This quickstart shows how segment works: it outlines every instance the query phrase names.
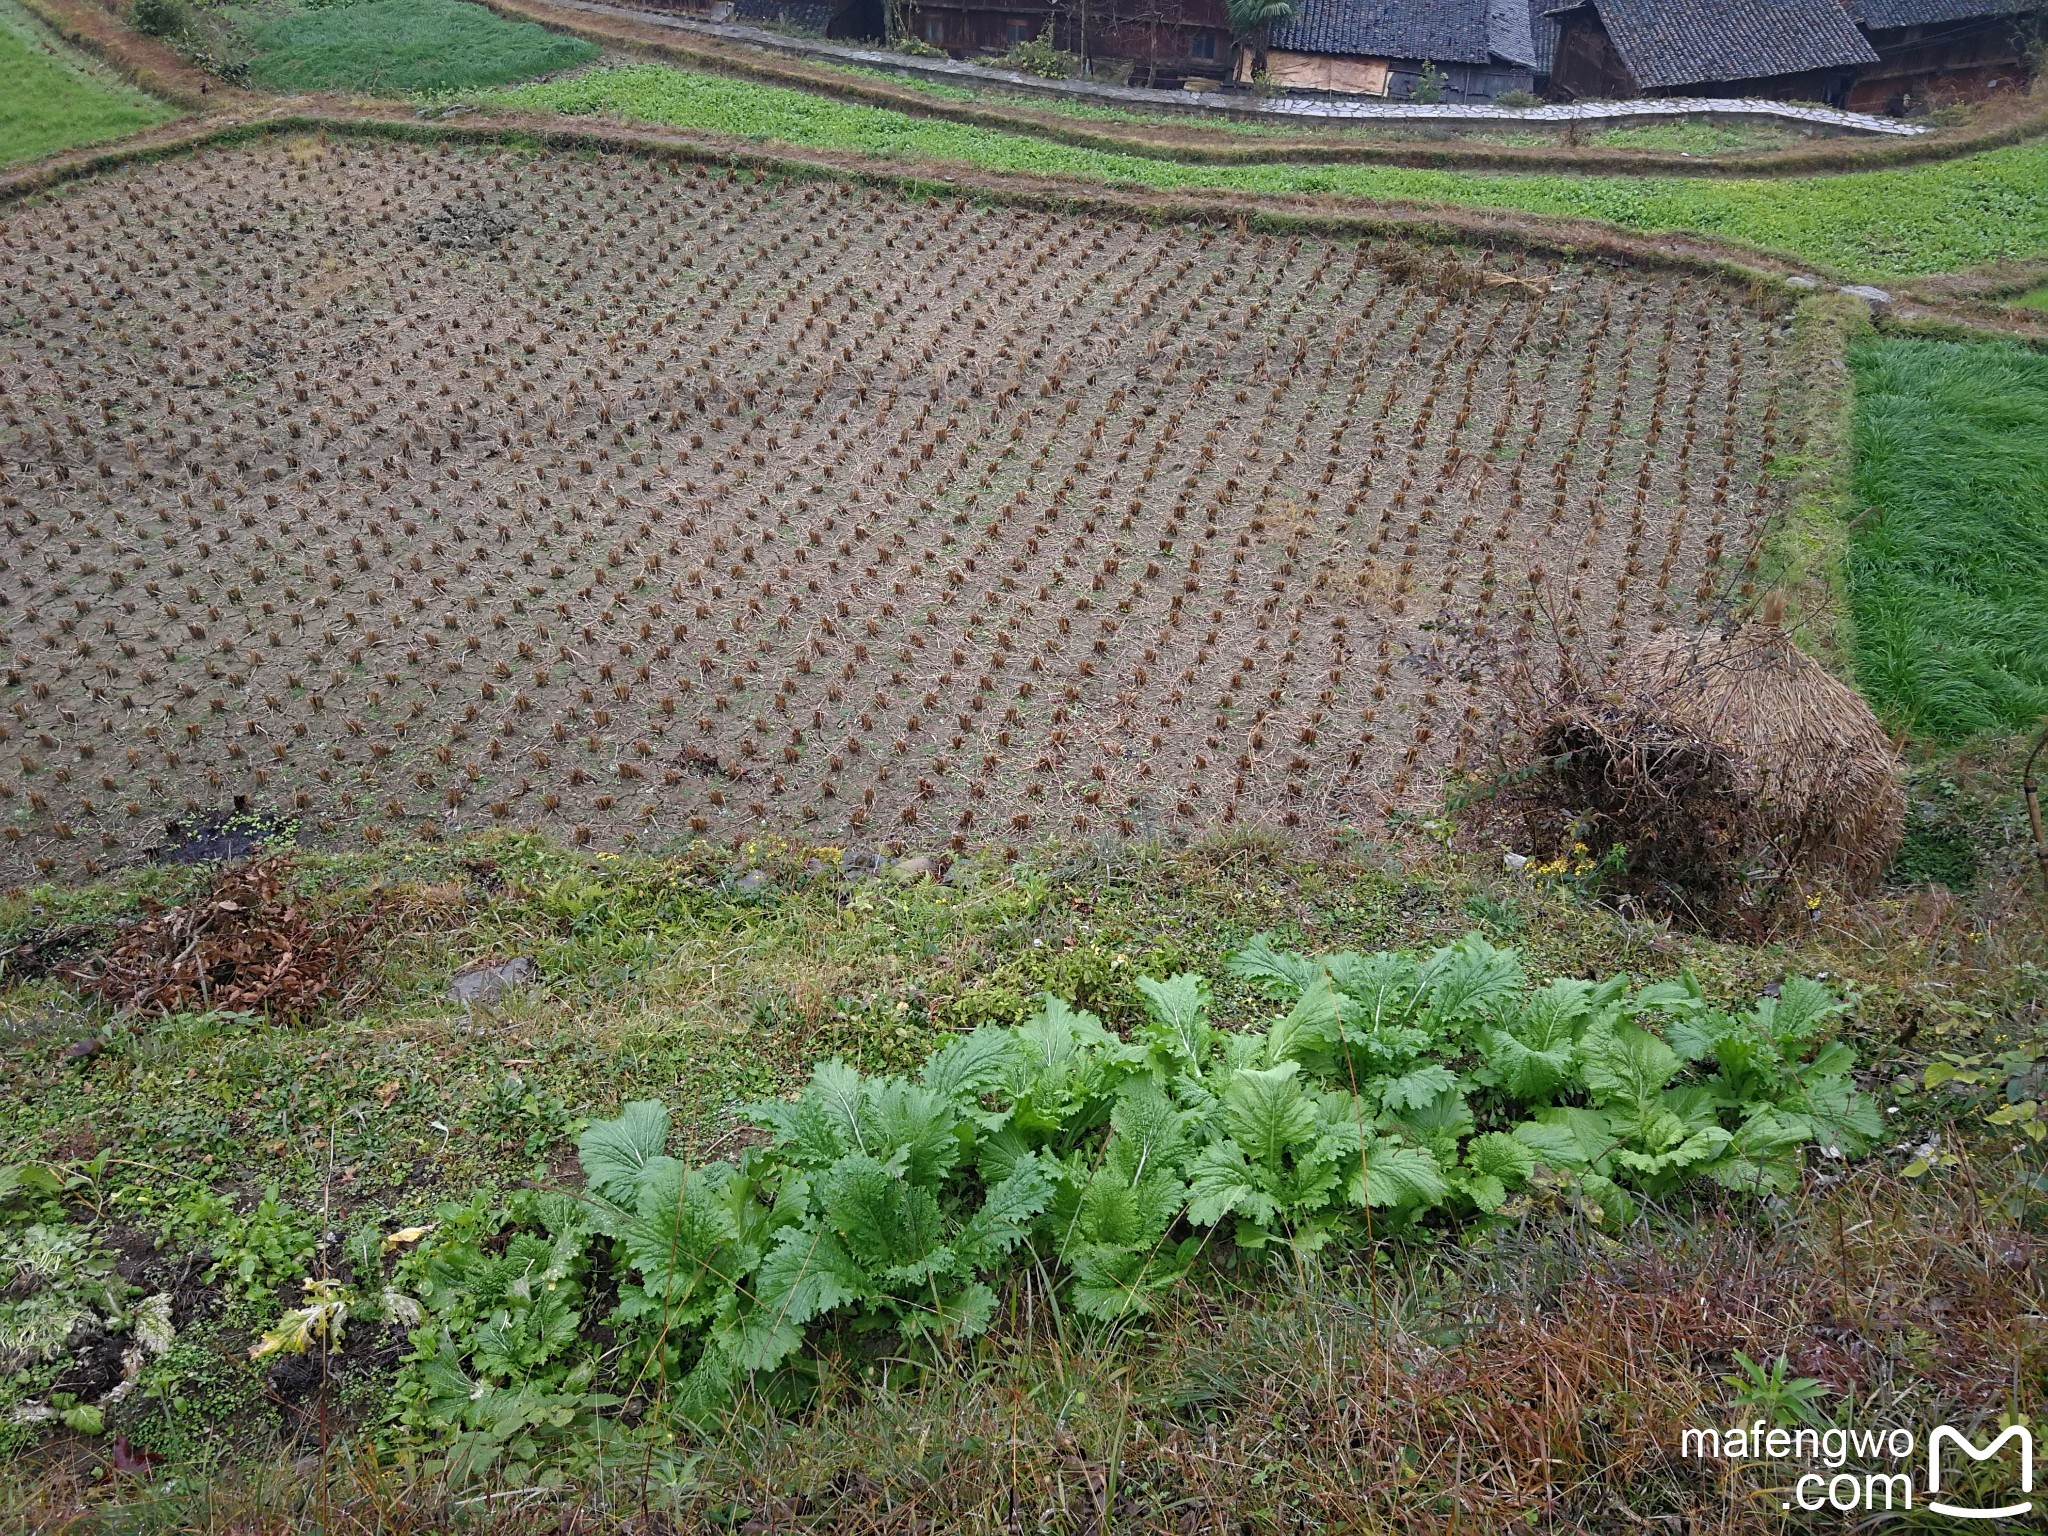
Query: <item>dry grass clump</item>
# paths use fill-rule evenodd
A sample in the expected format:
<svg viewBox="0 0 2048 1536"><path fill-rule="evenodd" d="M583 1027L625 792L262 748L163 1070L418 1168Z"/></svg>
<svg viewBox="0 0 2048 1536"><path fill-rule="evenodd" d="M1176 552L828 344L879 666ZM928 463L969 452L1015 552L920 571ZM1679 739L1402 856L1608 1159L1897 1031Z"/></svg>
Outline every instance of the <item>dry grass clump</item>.
<svg viewBox="0 0 2048 1536"><path fill-rule="evenodd" d="M153 910L121 931L99 961L82 964L73 975L119 1009L161 1014L205 1009L256 1012L283 1022L301 1018L344 994L359 957L365 926L362 922L313 912L289 890L290 861L275 857L224 868L205 894L182 905Z"/></svg>
<svg viewBox="0 0 2048 1536"><path fill-rule="evenodd" d="M1616 849L1632 889L1673 897L1686 907L1770 913L1786 895L1823 885L1861 894L1874 889L1903 838L1905 802L1892 743L1862 697L1805 655L1770 615L1729 631L1660 635L1622 658L1593 686L1570 668L1529 732L1538 770L1519 791L1551 842L1580 835L1596 855Z"/></svg>

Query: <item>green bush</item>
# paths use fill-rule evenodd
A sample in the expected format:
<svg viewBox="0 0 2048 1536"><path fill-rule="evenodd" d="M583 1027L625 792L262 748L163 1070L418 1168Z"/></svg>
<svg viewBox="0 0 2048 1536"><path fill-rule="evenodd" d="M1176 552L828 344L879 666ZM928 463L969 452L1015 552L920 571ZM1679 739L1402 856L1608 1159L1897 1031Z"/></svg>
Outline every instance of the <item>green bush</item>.
<svg viewBox="0 0 2048 1536"><path fill-rule="evenodd" d="M1518 110L1534 108L1543 105L1542 98L1532 92L1520 90L1510 90L1495 97L1492 104L1505 109Z"/></svg>
<svg viewBox="0 0 2048 1536"><path fill-rule="evenodd" d="M969 1337L990 1324L1001 1280L1030 1268L1055 1279L1072 1311L1102 1321L1146 1313L1209 1244L1291 1253L1397 1236L1423 1223L1509 1212L1523 1190L1572 1201L1609 1228L1633 1219L1636 1197L1663 1198L1700 1179L1743 1194L1792 1189L1808 1143L1854 1156L1882 1132L1874 1107L1850 1082L1853 1051L1827 1037L1848 1006L1821 984L1799 978L1740 1014L1713 1008L1690 977L1632 989L1625 978L1530 985L1518 956L1474 934L1430 955L1342 953L1310 958L1255 940L1226 969L1285 1009L1265 1030L1229 1032L1211 1023L1209 984L1194 974L1138 981L1144 1014L1127 1041L1053 996L1017 1026L984 1025L934 1051L915 1077L864 1075L836 1060L819 1065L799 1096L746 1109L769 1141L732 1161L692 1165L667 1154L668 1110L644 1100L586 1128L579 1143L586 1195L523 1194L509 1211L444 1206L440 1227L397 1276L424 1311L399 1397L417 1433L450 1437L463 1468L537 1457L572 1426L597 1426L619 1397L595 1389L596 1355L584 1340L590 1296L616 1293L605 1322L626 1347L622 1381L672 1381L683 1413L712 1413L741 1382L788 1363L820 1319L912 1336Z"/></svg>
<svg viewBox="0 0 2048 1536"><path fill-rule="evenodd" d="M1057 47L1053 40L1052 27L1049 21L1037 38L1016 43L1002 56L994 61L997 66L1048 79L1070 78L1079 72L1080 61L1077 55Z"/></svg>
<svg viewBox="0 0 2048 1536"><path fill-rule="evenodd" d="M173 36L183 31L189 19L189 13L184 0L134 0L130 15L131 22L138 30L148 35L162 37Z"/></svg>

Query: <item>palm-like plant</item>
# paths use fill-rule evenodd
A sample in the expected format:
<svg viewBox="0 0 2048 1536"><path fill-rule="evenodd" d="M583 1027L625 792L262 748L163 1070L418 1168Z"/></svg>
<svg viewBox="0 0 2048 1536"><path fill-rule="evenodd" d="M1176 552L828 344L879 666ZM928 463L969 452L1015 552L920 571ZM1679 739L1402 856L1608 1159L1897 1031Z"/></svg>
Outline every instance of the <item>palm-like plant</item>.
<svg viewBox="0 0 2048 1536"><path fill-rule="evenodd" d="M1233 36L1233 78L1237 72L1237 58L1248 49L1251 55L1253 77L1263 73L1266 66L1267 44L1272 26L1291 20L1296 13L1295 0L1226 0L1228 17Z"/></svg>

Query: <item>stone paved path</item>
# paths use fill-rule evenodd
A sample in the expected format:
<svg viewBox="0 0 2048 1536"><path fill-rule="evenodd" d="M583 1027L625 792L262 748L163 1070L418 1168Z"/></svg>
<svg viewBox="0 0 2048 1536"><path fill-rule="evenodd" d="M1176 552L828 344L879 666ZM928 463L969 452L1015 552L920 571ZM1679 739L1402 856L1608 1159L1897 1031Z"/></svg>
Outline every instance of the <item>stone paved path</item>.
<svg viewBox="0 0 2048 1536"><path fill-rule="evenodd" d="M748 25L607 4L597 0L549 0L555 6L687 31L823 62L855 65L925 78L1087 100L1151 111L1163 110L1210 117L1285 117L1368 121L1513 124L1597 123L1613 127L1662 120L1769 121L1809 125L1845 132L1912 138L1930 131L1925 127L1867 114L1760 99L1646 99L1623 102L1589 102L1516 109L1467 104L1432 105L1329 96L1253 98L1236 93L1200 93L1107 85L1083 80L1053 80L949 58L928 58L792 35Z"/></svg>

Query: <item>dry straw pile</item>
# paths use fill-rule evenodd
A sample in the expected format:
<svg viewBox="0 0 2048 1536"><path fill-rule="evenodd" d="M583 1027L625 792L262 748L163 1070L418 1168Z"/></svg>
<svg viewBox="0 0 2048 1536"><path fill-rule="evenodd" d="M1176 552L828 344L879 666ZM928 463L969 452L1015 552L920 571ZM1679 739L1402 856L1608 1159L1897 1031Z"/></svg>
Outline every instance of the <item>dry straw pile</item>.
<svg viewBox="0 0 2048 1536"><path fill-rule="evenodd" d="M1568 681L1532 733L1544 770L1532 780L1534 798L1575 818L1588 842L1602 851L1621 845L1631 885L1702 912L1770 913L1786 896L1824 885L1860 894L1874 888L1902 841L1905 805L1891 741L1862 697L1804 654L1768 613L1732 631L1662 635L1619 661L1596 687Z"/></svg>

